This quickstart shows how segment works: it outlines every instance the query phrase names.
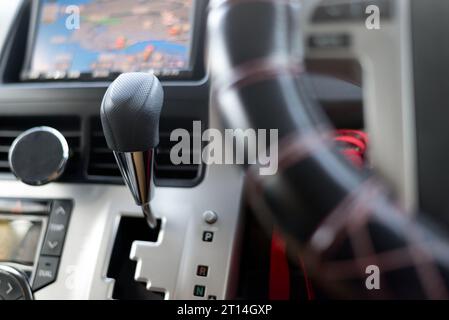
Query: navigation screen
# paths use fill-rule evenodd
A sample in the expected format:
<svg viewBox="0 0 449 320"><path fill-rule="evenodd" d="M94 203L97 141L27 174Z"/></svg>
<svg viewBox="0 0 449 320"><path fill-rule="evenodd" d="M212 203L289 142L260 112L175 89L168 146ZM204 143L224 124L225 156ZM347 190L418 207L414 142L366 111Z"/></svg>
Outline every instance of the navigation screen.
<svg viewBox="0 0 449 320"><path fill-rule="evenodd" d="M77 78L87 73L93 77L108 78L113 73L140 71L170 76L190 69L190 59L193 0L41 0L36 30L34 48L26 75L29 79L42 77L53 78Z"/></svg>

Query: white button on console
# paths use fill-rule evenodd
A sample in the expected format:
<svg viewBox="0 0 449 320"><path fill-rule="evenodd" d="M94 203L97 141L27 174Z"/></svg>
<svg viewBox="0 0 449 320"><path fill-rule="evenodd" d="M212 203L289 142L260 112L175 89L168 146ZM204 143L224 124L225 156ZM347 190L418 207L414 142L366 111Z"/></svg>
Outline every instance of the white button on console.
<svg viewBox="0 0 449 320"><path fill-rule="evenodd" d="M217 222L218 218L218 216L214 211L208 210L209 211L205 211L203 214L204 221L209 224L213 224Z"/></svg>

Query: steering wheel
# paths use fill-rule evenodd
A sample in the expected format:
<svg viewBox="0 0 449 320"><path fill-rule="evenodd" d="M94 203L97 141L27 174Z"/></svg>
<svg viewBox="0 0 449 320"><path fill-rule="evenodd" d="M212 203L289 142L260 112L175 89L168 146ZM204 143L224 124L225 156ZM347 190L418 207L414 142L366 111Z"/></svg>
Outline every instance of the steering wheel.
<svg viewBox="0 0 449 320"><path fill-rule="evenodd" d="M404 210L385 181L388 177L373 174L353 167L339 152L332 141L333 129L320 106L311 95L309 85L304 75L304 23L301 19L302 2L285 0L212 0L209 17L209 61L211 65L212 89L217 101L216 108L226 127L244 129L279 129L279 170L275 176L260 176L256 166L246 166L248 197L253 207L262 220L272 219L305 262L310 274L331 296L341 298L358 298L449 299L449 246L444 234L428 221L424 221L421 215L413 217ZM374 266L380 273L380 287L370 291L366 283L370 271Z"/></svg>

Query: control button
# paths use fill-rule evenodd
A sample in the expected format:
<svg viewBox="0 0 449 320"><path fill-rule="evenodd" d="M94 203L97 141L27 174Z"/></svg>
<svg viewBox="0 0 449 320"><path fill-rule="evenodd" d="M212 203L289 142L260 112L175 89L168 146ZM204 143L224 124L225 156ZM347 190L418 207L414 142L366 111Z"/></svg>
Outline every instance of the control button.
<svg viewBox="0 0 449 320"><path fill-rule="evenodd" d="M337 4L327 3L319 6L315 11L312 20L315 23L339 23L362 22L370 15L365 12L369 5L374 5L378 7L381 19L389 19L392 15L391 0L366 0L364 1L350 2Z"/></svg>
<svg viewBox="0 0 449 320"><path fill-rule="evenodd" d="M213 295L208 295L208 300L217 300L217 296Z"/></svg>
<svg viewBox="0 0 449 320"><path fill-rule="evenodd" d="M213 224L217 222L218 218L218 215L213 211L209 210L203 213L203 217L205 222L212 225Z"/></svg>
<svg viewBox="0 0 449 320"><path fill-rule="evenodd" d="M316 10L313 17L312 21L317 23L328 22L338 22L345 21L351 19L351 6L348 2L347 4L341 4L335 5L327 4L319 6Z"/></svg>
<svg viewBox="0 0 449 320"><path fill-rule="evenodd" d="M32 300L33 298L32 292L25 274L21 271L12 267L5 265L0 265L0 300Z"/></svg>
<svg viewBox="0 0 449 320"><path fill-rule="evenodd" d="M42 255L56 256L60 256L62 252L62 246L65 236L66 230L65 225L59 224L55 224L50 222L48 229L46 238L45 238L42 250Z"/></svg>
<svg viewBox="0 0 449 320"><path fill-rule="evenodd" d="M214 233L210 231L204 231L202 239L205 242L211 242L213 241Z"/></svg>
<svg viewBox="0 0 449 320"><path fill-rule="evenodd" d="M54 257L49 257L41 256L39 260L38 266L35 277L33 285L33 290L37 290L40 289L56 280L56 275L59 262L59 259Z"/></svg>
<svg viewBox="0 0 449 320"><path fill-rule="evenodd" d="M12 276L4 273L0 273L0 296L5 300L16 300L22 296L22 289L20 285L16 279Z"/></svg>
<svg viewBox="0 0 449 320"><path fill-rule="evenodd" d="M51 218L50 219L53 223L67 225L69 221L71 209L71 202L69 201L61 201L57 200L59 201L54 201L51 214Z"/></svg>
<svg viewBox="0 0 449 320"><path fill-rule="evenodd" d="M54 213L56 216L60 216L64 217L68 215L67 211L62 206L58 206L54 211Z"/></svg>
<svg viewBox="0 0 449 320"><path fill-rule="evenodd" d="M51 249L55 249L56 248L60 245L59 241L48 241L48 243L47 243L49 248Z"/></svg>
<svg viewBox="0 0 449 320"><path fill-rule="evenodd" d="M41 254L48 256L54 256L58 257L61 255L64 241L69 221L71 208L71 201L54 201L52 208L46 236L44 241L42 250Z"/></svg>
<svg viewBox="0 0 449 320"><path fill-rule="evenodd" d="M200 265L197 268L197 276L206 277L207 277L208 273L208 266Z"/></svg>
<svg viewBox="0 0 449 320"><path fill-rule="evenodd" d="M194 296L199 297L204 297L205 295L206 287L201 285L195 285L194 290Z"/></svg>
<svg viewBox="0 0 449 320"><path fill-rule="evenodd" d="M16 300L24 295L23 294L22 288L20 284L14 276L6 272L1 272L0 275L0 297L4 300Z"/></svg>

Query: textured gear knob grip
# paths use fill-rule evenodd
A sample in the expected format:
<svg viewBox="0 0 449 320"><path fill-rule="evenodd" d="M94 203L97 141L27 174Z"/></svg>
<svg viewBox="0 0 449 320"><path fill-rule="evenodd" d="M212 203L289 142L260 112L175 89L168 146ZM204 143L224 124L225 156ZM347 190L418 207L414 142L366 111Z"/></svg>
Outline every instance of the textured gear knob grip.
<svg viewBox="0 0 449 320"><path fill-rule="evenodd" d="M103 99L101 110L101 118L104 134L109 148L117 152L134 152L145 151L156 147L159 142L159 125L160 115L163 103L164 95L162 86L157 77L149 73L124 73L117 78L109 87Z"/></svg>

